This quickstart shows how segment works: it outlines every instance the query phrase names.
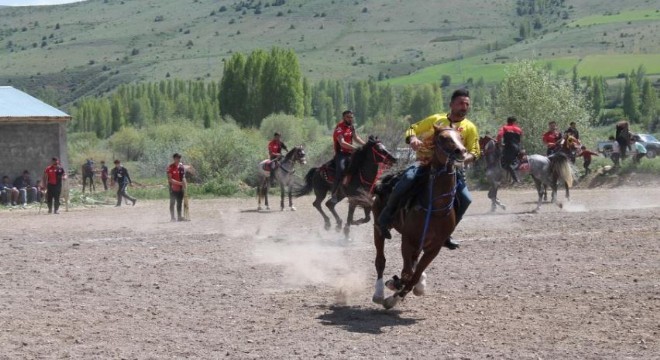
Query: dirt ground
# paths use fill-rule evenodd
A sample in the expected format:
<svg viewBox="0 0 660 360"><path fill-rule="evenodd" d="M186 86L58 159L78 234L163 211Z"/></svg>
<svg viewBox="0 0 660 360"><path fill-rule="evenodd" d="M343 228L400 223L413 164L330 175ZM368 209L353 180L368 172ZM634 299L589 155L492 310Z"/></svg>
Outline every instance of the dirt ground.
<svg viewBox="0 0 660 360"><path fill-rule="evenodd" d="M508 210L490 213L485 191L473 191L474 202L454 235L463 245L456 251L443 250L428 271L428 293L422 297L411 295L392 311L371 302L375 277L371 224L355 228L349 241L336 232L323 231L321 218L311 206L311 197L296 199L297 211L256 212L256 199L192 200L190 223L170 223L166 201L138 201L137 206L78 208L56 215L38 214L37 208L0 212L3 223L0 239L0 359L74 358L151 359L166 358L227 359L420 359L660 359L660 188L631 186L613 189L577 189L563 208L548 204L534 214L535 191L527 188L501 191L500 196ZM387 278L400 270L399 239L387 241Z"/></svg>

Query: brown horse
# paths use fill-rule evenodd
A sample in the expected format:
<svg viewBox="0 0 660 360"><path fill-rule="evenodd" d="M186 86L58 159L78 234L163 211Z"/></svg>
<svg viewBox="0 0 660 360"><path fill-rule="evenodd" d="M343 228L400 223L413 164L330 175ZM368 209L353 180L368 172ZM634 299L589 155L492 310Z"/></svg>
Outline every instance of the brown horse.
<svg viewBox="0 0 660 360"><path fill-rule="evenodd" d="M395 291L393 295L384 300L384 291L383 274L386 261L384 253L385 240L378 231L374 231L374 242L377 252L375 261L377 276L373 301L381 304L388 309L393 307L412 290L417 295L423 295L425 284L425 270L439 252L445 242L452 233L456 225L455 212L453 207L456 190L456 177L455 164L463 161L467 152L457 131L451 128L435 126L432 144L433 153L429 163L426 167L426 178L419 183L420 193L407 209L398 209L393 226L402 236L401 252L403 257L403 266L400 279L395 276L392 281L388 281L388 288ZM376 219L380 212L387 202L387 193L378 191L372 208Z"/></svg>

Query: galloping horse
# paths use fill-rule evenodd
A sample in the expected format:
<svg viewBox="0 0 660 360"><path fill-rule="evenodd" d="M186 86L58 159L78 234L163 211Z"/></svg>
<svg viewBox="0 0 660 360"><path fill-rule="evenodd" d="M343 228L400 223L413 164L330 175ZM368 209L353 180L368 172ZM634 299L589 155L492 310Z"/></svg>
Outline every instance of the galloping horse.
<svg viewBox="0 0 660 360"><path fill-rule="evenodd" d="M500 202L500 201L497 197L498 190L505 177L505 172L501 165L501 160L502 154L496 143L495 139L486 136L480 139L480 147L482 150L482 158L486 166L486 178L490 185L488 193L488 197L491 201L491 212L495 212L498 206L503 210L506 210L506 206Z"/></svg>
<svg viewBox="0 0 660 360"><path fill-rule="evenodd" d="M568 156L562 152L558 152L548 157L536 154L528 156L529 170L532 177L535 183L538 195L538 201L536 210L540 209L542 198L547 197L547 192L543 187L550 186L552 190L551 202L556 202L558 182L560 180L565 183L566 194L566 198L570 200L569 188L573 185L573 172L570 165Z"/></svg>
<svg viewBox="0 0 660 360"><path fill-rule="evenodd" d="M296 210L292 202L292 187L294 179L293 175L295 171L294 167L295 163L306 164L306 155L302 145L295 147L285 155L283 160L278 159L272 160L265 160L259 163L258 173L259 177L259 184L257 189L258 197L258 210L262 210L261 203L262 196L264 197L266 210L270 210L268 199L269 179L270 171L275 171L275 177L281 189L281 210L284 210L285 191L288 191L289 206L292 211Z"/></svg>
<svg viewBox="0 0 660 360"><path fill-rule="evenodd" d="M420 188L419 197L413 197L407 209L399 209L395 216L394 229L402 234L401 252L403 257L403 267L400 280L396 275L386 285L396 293L385 299L384 292L383 274L386 262L384 250L385 239L378 231L374 231L374 242L376 249L376 258L375 263L377 274L374 294L372 300L388 309L393 307L411 291L417 296L424 295L426 283L425 269L437 255L445 242L453 232L456 224L455 210L453 206L456 193L456 173L455 164L463 161L467 152L457 131L451 128L435 126L432 142L433 154L427 169L427 176L416 188ZM373 203L374 217L378 217L387 200L389 193L385 188L390 186L385 179L377 186L375 199Z"/></svg>
<svg viewBox="0 0 660 360"><path fill-rule="evenodd" d="M354 152L347 169L348 184L341 186L337 198L338 202L344 198L358 195L362 192L373 193L376 182L386 167L388 167L396 162L396 158L391 154L377 137L369 136L368 140L364 146ZM316 196L313 206L317 209L324 219L324 226L327 231L331 226L330 219L323 210L321 205L330 190L335 179L334 161L331 160L320 167L310 169L305 178L305 186L295 191L297 197L309 194L313 190ZM359 225L370 221L371 207L364 207L365 217L354 221L353 216L357 205L351 202L349 206L347 219L344 229L345 237L349 236L351 225ZM335 209L335 203L328 199L325 204L335 219L337 232L342 229L342 221Z"/></svg>

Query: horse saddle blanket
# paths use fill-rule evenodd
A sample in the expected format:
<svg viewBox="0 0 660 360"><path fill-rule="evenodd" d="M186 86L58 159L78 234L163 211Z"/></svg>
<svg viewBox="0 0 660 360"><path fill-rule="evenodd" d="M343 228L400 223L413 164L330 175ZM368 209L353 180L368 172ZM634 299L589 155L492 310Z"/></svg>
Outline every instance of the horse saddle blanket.
<svg viewBox="0 0 660 360"><path fill-rule="evenodd" d="M276 161L269 160L265 160L261 162L261 164L262 170L268 172L272 171L278 168L279 167L279 163Z"/></svg>
<svg viewBox="0 0 660 360"><path fill-rule="evenodd" d="M330 160L322 165L319 170L320 172L321 177L331 184L334 183L335 178L336 168L334 160Z"/></svg>

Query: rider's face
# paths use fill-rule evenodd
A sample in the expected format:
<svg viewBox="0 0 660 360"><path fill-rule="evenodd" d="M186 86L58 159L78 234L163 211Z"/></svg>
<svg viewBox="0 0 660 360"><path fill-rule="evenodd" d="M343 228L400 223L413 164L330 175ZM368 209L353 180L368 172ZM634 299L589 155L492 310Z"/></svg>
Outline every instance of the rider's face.
<svg viewBox="0 0 660 360"><path fill-rule="evenodd" d="M352 124L354 119L354 115L351 113L349 113L345 115L344 114L343 119L344 121L349 124Z"/></svg>
<svg viewBox="0 0 660 360"><path fill-rule="evenodd" d="M470 98L466 96L459 96L454 99L450 104L451 114L454 121L459 120L463 120L469 111L470 105Z"/></svg>

